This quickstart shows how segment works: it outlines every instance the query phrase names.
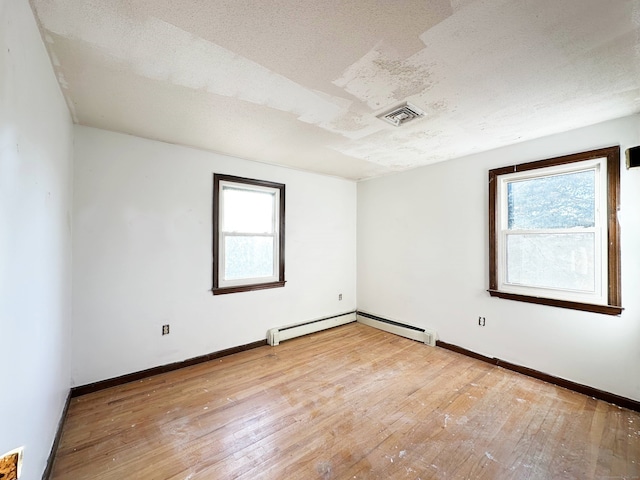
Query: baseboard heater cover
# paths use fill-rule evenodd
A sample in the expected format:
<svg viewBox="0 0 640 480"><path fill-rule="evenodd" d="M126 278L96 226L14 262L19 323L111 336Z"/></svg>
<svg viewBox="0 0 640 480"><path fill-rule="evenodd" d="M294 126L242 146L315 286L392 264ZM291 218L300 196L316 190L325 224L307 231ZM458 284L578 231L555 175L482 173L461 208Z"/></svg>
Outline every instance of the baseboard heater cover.
<svg viewBox="0 0 640 480"><path fill-rule="evenodd" d="M436 346L437 332L433 331L376 316L363 312L357 312L357 322L385 331L424 343L430 346Z"/></svg>
<svg viewBox="0 0 640 480"><path fill-rule="evenodd" d="M324 330L356 321L356 311L325 318L314 320L300 324L269 329L267 333L267 341L271 346L275 346L283 341Z"/></svg>

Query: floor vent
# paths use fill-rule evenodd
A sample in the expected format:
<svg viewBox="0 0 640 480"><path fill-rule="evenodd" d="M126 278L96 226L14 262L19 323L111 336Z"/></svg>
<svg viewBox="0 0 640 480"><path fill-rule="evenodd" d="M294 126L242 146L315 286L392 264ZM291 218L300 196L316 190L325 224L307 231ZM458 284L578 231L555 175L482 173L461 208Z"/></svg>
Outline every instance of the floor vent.
<svg viewBox="0 0 640 480"><path fill-rule="evenodd" d="M278 345L280 342L301 336L342 325L356 321L356 311L335 316L311 321L301 324L269 329L267 333L267 340L270 346Z"/></svg>
<svg viewBox="0 0 640 480"><path fill-rule="evenodd" d="M357 312L357 321L369 326L424 343L430 346L436 346L437 335L435 331L425 329L387 319L362 312Z"/></svg>

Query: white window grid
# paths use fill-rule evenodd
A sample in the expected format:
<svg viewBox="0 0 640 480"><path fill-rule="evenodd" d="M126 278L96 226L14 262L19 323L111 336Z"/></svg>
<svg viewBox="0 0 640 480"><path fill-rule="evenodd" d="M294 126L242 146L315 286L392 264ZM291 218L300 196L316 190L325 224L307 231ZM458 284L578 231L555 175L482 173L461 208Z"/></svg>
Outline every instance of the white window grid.
<svg viewBox="0 0 640 480"><path fill-rule="evenodd" d="M510 293L539 297L606 305L608 300L607 283L608 270L606 249L607 245L607 157L501 175L497 184L496 207L499 213L497 220L499 267L497 272L499 290ZM592 292L562 288L542 287L508 283L507 278L507 241L509 235L522 235L563 234L594 233L594 244L595 287ZM541 229L508 229L508 223L507 185L511 182L564 174L581 172L590 170L595 171L595 221L593 227Z"/></svg>
<svg viewBox="0 0 640 480"><path fill-rule="evenodd" d="M279 280L279 255L280 251L279 244L279 219L280 189L274 188L233 182L225 180L220 182L219 191L219 206L220 217L219 240L219 256L218 269L219 287L231 287L275 282ZM243 191L269 193L273 196L271 225L272 224L271 232L258 233L237 231L224 231L225 220L224 215L225 210L224 205L224 192L229 189ZM232 236L254 237L269 237L273 239L273 255L272 276L251 277L238 279L227 279L225 269L226 262L225 239Z"/></svg>

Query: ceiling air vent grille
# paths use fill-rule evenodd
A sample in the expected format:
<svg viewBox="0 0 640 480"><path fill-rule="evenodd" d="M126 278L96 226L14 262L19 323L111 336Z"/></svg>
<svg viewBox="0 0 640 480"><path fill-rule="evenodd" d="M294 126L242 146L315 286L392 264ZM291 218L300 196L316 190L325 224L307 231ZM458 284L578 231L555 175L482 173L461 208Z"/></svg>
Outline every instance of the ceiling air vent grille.
<svg viewBox="0 0 640 480"><path fill-rule="evenodd" d="M377 117L397 127L410 121L424 116L426 112L407 102L386 113L380 115Z"/></svg>

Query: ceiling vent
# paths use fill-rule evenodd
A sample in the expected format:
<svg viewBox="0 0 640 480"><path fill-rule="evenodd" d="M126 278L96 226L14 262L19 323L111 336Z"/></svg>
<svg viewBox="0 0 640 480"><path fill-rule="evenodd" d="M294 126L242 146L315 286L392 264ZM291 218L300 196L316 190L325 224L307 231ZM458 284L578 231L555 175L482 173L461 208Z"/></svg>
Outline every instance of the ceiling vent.
<svg viewBox="0 0 640 480"><path fill-rule="evenodd" d="M377 117L397 127L412 120L425 116L425 112L413 105L407 102L384 114L380 115Z"/></svg>

